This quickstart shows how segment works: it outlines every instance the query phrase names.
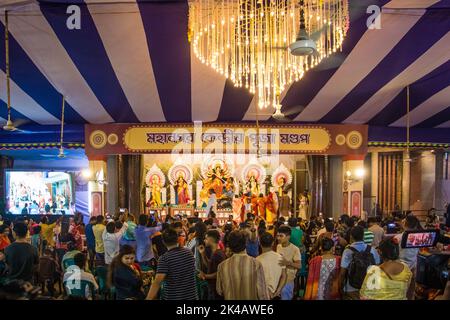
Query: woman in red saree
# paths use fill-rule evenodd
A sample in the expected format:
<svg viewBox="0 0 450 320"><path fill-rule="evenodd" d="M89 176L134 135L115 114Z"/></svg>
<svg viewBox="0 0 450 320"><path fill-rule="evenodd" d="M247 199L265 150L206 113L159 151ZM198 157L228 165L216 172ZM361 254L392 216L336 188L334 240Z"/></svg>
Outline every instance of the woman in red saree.
<svg viewBox="0 0 450 320"><path fill-rule="evenodd" d="M339 279L340 263L341 257L332 254L334 243L331 239L324 238L322 242L322 255L314 257L309 264L308 276L304 300L336 300L340 299L338 279Z"/></svg>

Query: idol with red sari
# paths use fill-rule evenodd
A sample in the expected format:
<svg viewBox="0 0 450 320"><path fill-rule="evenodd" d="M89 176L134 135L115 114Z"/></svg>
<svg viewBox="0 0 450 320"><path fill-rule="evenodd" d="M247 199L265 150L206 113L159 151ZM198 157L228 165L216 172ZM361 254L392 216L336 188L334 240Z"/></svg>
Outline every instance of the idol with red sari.
<svg viewBox="0 0 450 320"><path fill-rule="evenodd" d="M304 300L336 300L340 299L339 288L339 284L338 282L340 269L341 257L327 253L321 256L317 256L312 259L309 264L308 276Z"/></svg>

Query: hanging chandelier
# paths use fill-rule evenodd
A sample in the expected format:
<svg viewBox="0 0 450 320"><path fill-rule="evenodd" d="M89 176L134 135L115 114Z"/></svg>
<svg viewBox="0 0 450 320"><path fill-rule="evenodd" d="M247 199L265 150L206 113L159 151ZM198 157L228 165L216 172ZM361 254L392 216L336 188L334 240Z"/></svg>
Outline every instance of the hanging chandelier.
<svg viewBox="0 0 450 320"><path fill-rule="evenodd" d="M340 49L349 26L348 0L189 0L189 37L193 47L193 52L200 61L232 81L236 87L244 87L257 96L259 108L273 107L279 112L281 108L280 95L287 85L302 78L307 71L315 66L323 59Z"/></svg>

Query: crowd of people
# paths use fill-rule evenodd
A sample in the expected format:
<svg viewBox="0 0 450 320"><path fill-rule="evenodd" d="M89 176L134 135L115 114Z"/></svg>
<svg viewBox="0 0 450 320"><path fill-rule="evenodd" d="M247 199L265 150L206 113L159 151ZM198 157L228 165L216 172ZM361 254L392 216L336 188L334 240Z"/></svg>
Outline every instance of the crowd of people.
<svg viewBox="0 0 450 320"><path fill-rule="evenodd" d="M263 218L248 212L244 221L231 216L221 224L212 210L206 219L178 215L161 218L158 213L135 216L126 211L113 217L100 215L91 218L86 225L77 217L62 217L51 223L47 216L41 216L39 224L25 216L12 221L0 220L0 269L1 297L11 299L35 296L57 299L126 299L203 300L327 300L350 299L401 300L414 299L415 278L419 248L402 248L400 244L404 231L422 229L418 218L411 214L401 217L390 217L382 221L376 217L369 217L367 221L343 214L338 220L312 216L309 220L293 217L279 217L269 226ZM440 297L449 299L449 283Z"/></svg>

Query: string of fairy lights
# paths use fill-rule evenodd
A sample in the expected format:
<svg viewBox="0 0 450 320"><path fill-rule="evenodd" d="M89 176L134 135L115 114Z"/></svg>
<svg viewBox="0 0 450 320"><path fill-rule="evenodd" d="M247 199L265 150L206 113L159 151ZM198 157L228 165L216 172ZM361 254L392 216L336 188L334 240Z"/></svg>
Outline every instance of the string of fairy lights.
<svg viewBox="0 0 450 320"><path fill-rule="evenodd" d="M244 87L257 96L259 109L271 106L280 110L280 95L290 83L300 80L308 70L316 66L323 59L340 49L349 25L348 4L346 0L209 0L190 0L189 16L190 39L193 46L193 52L200 61L232 81L236 87ZM307 33L316 43L317 51L314 55L296 56L289 53L288 46L297 39L300 28L300 15L304 16L304 26Z"/></svg>

